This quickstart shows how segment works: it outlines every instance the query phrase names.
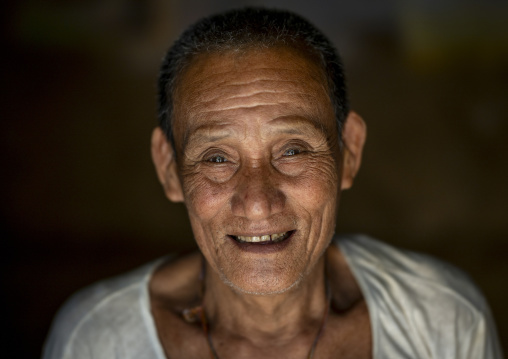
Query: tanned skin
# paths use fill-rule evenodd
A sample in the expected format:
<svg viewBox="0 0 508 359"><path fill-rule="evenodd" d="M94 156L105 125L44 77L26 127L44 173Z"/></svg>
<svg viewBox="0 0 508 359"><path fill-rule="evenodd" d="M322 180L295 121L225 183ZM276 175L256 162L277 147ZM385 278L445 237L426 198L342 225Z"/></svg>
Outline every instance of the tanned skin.
<svg viewBox="0 0 508 359"><path fill-rule="evenodd" d="M236 52L204 54L196 56L178 80L174 98L173 125L176 151L171 147L160 127L153 130L152 153L157 173L167 197L173 202L184 202L200 252L163 265L153 275L150 286L152 312L161 344L169 358L210 358L208 344L199 323L188 323L181 316L182 310L204 303L214 345L220 358L306 358L318 331L327 305L325 282L329 280L332 297L331 311L313 358L371 358L372 342L368 309L361 291L340 250L330 243L334 233L336 213L341 191L350 187L359 168L366 131L364 121L352 111L348 116L342 133L344 145L340 146L333 108L323 72L308 56L294 49L280 47ZM288 238L277 244L241 243L241 238L251 238L282 233ZM201 300L199 276L202 260L206 260L205 293Z"/></svg>

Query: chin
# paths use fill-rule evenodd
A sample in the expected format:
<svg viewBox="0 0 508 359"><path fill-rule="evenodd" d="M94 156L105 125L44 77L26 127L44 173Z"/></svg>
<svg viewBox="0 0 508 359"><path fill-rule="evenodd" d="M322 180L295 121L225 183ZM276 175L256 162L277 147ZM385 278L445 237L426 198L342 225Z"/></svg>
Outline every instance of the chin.
<svg viewBox="0 0 508 359"><path fill-rule="evenodd" d="M284 279L279 276L271 274L269 275L251 275L246 278L235 278L232 280L221 271L220 273L220 277L223 282L230 287L237 293L262 296L267 296L281 294L288 292L297 287L301 282L304 276L303 273L295 278L286 278Z"/></svg>

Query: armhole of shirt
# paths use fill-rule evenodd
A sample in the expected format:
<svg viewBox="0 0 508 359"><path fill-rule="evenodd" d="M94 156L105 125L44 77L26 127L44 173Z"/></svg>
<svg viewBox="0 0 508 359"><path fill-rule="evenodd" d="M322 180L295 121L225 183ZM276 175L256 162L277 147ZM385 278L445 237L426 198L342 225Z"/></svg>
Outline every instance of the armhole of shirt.
<svg viewBox="0 0 508 359"><path fill-rule="evenodd" d="M139 302L142 317L148 332L148 337L153 348L157 356L157 359L167 359L161 344L157 331L156 325L151 310L151 305L149 293L149 288L150 280L153 274L161 264L169 260L168 257L157 260L152 267L145 275L141 284L140 293L140 304Z"/></svg>

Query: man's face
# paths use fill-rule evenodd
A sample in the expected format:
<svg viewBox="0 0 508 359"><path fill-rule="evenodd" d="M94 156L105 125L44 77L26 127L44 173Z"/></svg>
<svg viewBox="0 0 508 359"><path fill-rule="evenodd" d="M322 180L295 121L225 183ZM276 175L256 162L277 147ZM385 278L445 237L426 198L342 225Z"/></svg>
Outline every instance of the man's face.
<svg viewBox="0 0 508 359"><path fill-rule="evenodd" d="M331 240L335 225L336 207L339 195L340 157L335 119L324 76L317 65L294 50L283 48L249 51L245 53L208 54L198 56L180 78L175 94L174 131L178 157L178 172L195 239L211 267L231 286L242 292L265 294L283 292L295 285L314 267Z"/></svg>

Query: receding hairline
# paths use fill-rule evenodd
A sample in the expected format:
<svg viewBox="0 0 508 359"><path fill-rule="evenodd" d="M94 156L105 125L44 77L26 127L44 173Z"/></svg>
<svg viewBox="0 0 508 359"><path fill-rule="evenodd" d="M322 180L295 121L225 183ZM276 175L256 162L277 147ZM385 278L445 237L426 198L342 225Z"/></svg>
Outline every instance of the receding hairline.
<svg viewBox="0 0 508 359"><path fill-rule="evenodd" d="M331 86L322 61L318 52L309 46L300 42L299 45L296 41L291 44L285 43L281 41L280 43L267 44L260 41L255 41L251 43L239 44L238 46L216 47L209 48L205 51L198 51L188 56L185 61L181 64L178 74L175 75L173 86L167 90L172 92L173 96L176 92L182 79L193 65L198 61L202 60L211 55L227 56L228 55L235 55L240 57L247 56L253 52L261 50L275 51L280 50L293 52L312 63L316 65L315 67L319 72L321 79L326 86L331 100Z"/></svg>
<svg viewBox="0 0 508 359"><path fill-rule="evenodd" d="M159 75L159 103L158 112L159 124L166 134L170 143L174 144L172 131L173 91L176 85L176 78L180 78L182 70L190 65L194 56L202 53L223 52L241 52L249 49L285 47L300 51L307 57L312 59L321 69L325 76L328 92L333 105L339 136L339 142L342 146L341 131L349 109L343 65L339 55L332 43L321 31L305 18L293 12L289 11L259 7L246 7L212 15L201 19L184 31L169 49L163 61Z"/></svg>

